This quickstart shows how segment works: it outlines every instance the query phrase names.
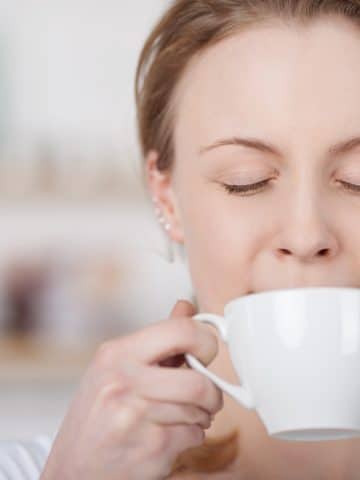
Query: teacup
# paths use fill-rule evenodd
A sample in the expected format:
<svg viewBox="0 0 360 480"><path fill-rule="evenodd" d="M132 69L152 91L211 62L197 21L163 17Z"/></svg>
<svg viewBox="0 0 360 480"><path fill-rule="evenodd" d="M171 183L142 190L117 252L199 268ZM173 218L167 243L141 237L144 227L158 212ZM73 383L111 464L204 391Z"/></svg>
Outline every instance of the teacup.
<svg viewBox="0 0 360 480"><path fill-rule="evenodd" d="M229 383L211 372L193 356L186 352L185 357L189 365L212 380L216 385L245 408L255 409L270 436L285 440L314 441L350 438L360 436L360 289L343 287L306 287L272 290L237 297L225 305L224 316L208 313L198 313L193 319L211 324L219 330L222 340L227 343L232 363L239 378L239 386Z"/></svg>

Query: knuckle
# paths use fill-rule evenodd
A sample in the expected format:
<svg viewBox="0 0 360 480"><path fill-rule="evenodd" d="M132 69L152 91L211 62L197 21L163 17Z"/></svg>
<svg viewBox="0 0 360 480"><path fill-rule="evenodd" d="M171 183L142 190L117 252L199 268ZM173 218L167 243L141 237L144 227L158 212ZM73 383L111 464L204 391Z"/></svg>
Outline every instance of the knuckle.
<svg viewBox="0 0 360 480"><path fill-rule="evenodd" d="M211 390L211 395L209 395L210 400L209 401L209 410L214 414L218 412L223 408L224 402L223 397L223 393L220 388L215 385L212 382L211 386L212 392Z"/></svg>
<svg viewBox="0 0 360 480"><path fill-rule="evenodd" d="M203 411L202 412L200 415L200 417L196 423L204 427L205 426L206 428L210 427L211 423L211 418L210 414Z"/></svg>
<svg viewBox="0 0 360 480"><path fill-rule="evenodd" d="M194 407L194 409L191 414L191 424L194 424L202 426L209 425L210 419L210 415L200 408L198 408Z"/></svg>
<svg viewBox="0 0 360 480"><path fill-rule="evenodd" d="M204 418L204 412L202 412L202 410L195 406L191 405L187 406L184 406L184 411L186 408L186 413L189 420L189 424L196 423L203 420Z"/></svg>
<svg viewBox="0 0 360 480"><path fill-rule="evenodd" d="M140 431L144 425L143 421L144 419L144 414L147 409L147 402L137 402L132 401L131 404L123 404L118 408L112 418L112 435L113 443L121 442L125 439L128 440L129 435L138 430Z"/></svg>
<svg viewBox="0 0 360 480"><path fill-rule="evenodd" d="M117 379L107 383L101 387L99 395L103 403L107 403L113 400L118 400L122 398L124 394L128 392L131 386L129 379L124 375L122 374L117 376Z"/></svg>
<svg viewBox="0 0 360 480"><path fill-rule="evenodd" d="M131 432L138 422L138 412L133 406L124 404L118 410L116 414L113 419L113 426L112 424L115 439L123 438L123 437Z"/></svg>
<svg viewBox="0 0 360 480"><path fill-rule="evenodd" d="M224 395L220 388L216 387L217 393L217 401L215 407L216 412L220 411L223 408L224 404Z"/></svg>

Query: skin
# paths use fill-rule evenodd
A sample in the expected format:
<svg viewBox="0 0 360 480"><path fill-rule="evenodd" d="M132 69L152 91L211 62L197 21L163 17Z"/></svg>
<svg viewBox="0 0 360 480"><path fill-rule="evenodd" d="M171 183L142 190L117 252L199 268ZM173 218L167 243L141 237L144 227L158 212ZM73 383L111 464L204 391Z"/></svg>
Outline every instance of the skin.
<svg viewBox="0 0 360 480"><path fill-rule="evenodd" d="M222 314L226 302L251 290L259 291L300 286L359 286L360 274L360 192L347 190L339 181L360 185L360 145L345 153L327 153L330 147L360 134L360 31L349 21L339 17L324 17L305 27L274 22L261 25L223 40L191 60L174 96L175 116L174 140L175 146L175 166L172 172L159 172L155 165L157 151L150 151L146 159L149 189L159 202L163 213L172 228L168 233L171 240L185 245L190 272L200 311ZM246 479L290 479L318 478L351 480L359 477L360 439L319 442L285 442L268 436L256 413L245 409L226 395L224 406L207 433L211 436L229 432L237 427L241 429L240 447L241 451L236 472L246 472ZM223 145L200 154L198 150L220 139L235 136L255 137L274 145L280 154L266 152L239 145ZM231 382L238 383L226 348L219 337L219 353L209 368ZM221 183L244 185L266 180L271 179L267 186L250 194L228 193Z"/></svg>

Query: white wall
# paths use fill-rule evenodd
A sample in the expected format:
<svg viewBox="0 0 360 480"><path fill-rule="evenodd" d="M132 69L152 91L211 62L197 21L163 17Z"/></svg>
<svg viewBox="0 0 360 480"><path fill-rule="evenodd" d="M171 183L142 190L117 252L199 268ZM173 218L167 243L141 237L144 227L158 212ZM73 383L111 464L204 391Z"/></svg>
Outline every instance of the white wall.
<svg viewBox="0 0 360 480"><path fill-rule="evenodd" d="M118 142L137 148L135 137L135 119L133 87L136 61L143 43L153 24L169 1L159 0L0 0L0 15L3 31L7 34L9 50L8 66L11 76L11 132L19 138L32 138L39 135L56 139L76 138L78 142Z"/></svg>

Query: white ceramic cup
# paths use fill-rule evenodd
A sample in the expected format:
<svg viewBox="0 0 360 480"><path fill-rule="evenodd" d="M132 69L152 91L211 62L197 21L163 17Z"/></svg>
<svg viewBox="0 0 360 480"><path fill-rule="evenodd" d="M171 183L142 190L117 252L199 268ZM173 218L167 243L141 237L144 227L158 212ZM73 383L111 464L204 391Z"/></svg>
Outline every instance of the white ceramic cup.
<svg viewBox="0 0 360 480"><path fill-rule="evenodd" d="M227 382L208 370L193 356L186 353L185 357L189 365L212 380L216 385L246 408L255 409L270 436L285 440L314 441L349 438L360 436L360 289L341 287L306 287L266 291L239 297L226 304L223 316L207 313L194 314L193 319L213 325L219 330L222 340L227 343L232 362L241 384L235 385Z"/></svg>

